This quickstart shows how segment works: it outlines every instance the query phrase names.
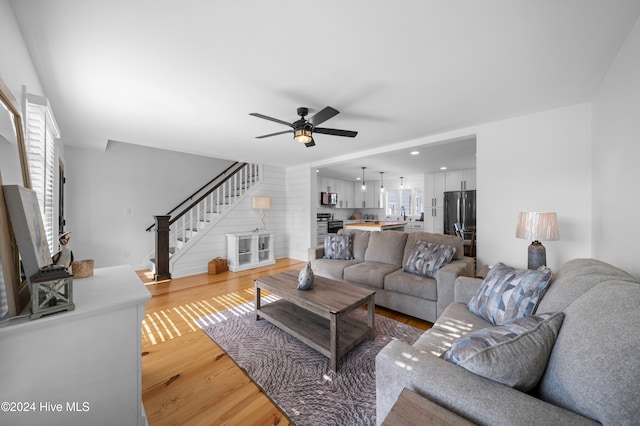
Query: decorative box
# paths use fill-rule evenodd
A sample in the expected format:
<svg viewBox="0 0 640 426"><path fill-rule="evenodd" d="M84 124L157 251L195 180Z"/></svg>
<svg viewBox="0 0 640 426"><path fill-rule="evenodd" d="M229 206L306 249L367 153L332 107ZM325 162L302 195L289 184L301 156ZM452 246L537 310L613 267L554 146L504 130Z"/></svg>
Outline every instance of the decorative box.
<svg viewBox="0 0 640 426"><path fill-rule="evenodd" d="M36 319L48 314L66 310L72 310L76 308L73 302L73 276L63 266L53 265L42 268L36 274L32 275L30 280L31 284L30 289L31 293L32 313L31 318Z"/></svg>
<svg viewBox="0 0 640 426"><path fill-rule="evenodd" d="M227 271L229 270L228 265L227 259L222 259L224 258L217 257L208 263L208 273L211 274L216 274Z"/></svg>

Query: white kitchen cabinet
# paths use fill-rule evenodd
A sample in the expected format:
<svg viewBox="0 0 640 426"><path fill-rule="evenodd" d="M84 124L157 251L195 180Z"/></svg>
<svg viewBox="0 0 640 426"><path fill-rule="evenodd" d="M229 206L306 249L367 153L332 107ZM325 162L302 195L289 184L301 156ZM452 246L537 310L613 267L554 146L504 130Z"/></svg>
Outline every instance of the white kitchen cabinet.
<svg viewBox="0 0 640 426"><path fill-rule="evenodd" d="M354 183L354 208L358 209L360 208L364 208L365 196L366 192L361 191L362 185L362 183L358 181Z"/></svg>
<svg viewBox="0 0 640 426"><path fill-rule="evenodd" d="M468 169L464 170L446 172L445 190L447 191L476 190L476 169Z"/></svg>
<svg viewBox="0 0 640 426"><path fill-rule="evenodd" d="M227 252L229 269L234 272L250 269L262 266L275 264L274 251L274 237L273 233L265 232L246 232L244 233L237 233L227 234Z"/></svg>
<svg viewBox="0 0 640 426"><path fill-rule="evenodd" d="M74 310L50 314L37 319L19 318L0 325L0 339L2 343L0 400L20 404L17 411L5 410L0 415L0 423L4 425L99 425L133 425L142 426L147 423L142 401L141 388L142 359L141 354L142 331L141 324L145 316L145 305L152 296L130 265L95 269L92 277L73 280L73 294Z"/></svg>
<svg viewBox="0 0 640 426"><path fill-rule="evenodd" d="M433 208L426 208L424 218L424 232L437 233L441 234L444 233L444 211L443 207L437 207Z"/></svg>
<svg viewBox="0 0 640 426"><path fill-rule="evenodd" d="M363 208L380 208L380 202L381 198L380 193L380 181L376 181L372 180L366 182L366 191L362 194L361 187L361 183L356 183L356 191L360 190L360 192L363 196L364 203Z"/></svg>
<svg viewBox="0 0 640 426"><path fill-rule="evenodd" d="M424 201L424 205L425 217L427 214L427 210L431 208L442 208L444 205L444 200L445 182L446 178L444 172L439 172L437 173L433 173L425 174Z"/></svg>
<svg viewBox="0 0 640 426"><path fill-rule="evenodd" d="M345 204L341 207L348 208L353 208L355 207L354 194L355 194L353 182L348 181L344 181L345 194L343 198Z"/></svg>
<svg viewBox="0 0 640 426"><path fill-rule="evenodd" d="M423 232L424 230L424 222L420 221L409 221L405 227L405 232L409 233L416 232Z"/></svg>

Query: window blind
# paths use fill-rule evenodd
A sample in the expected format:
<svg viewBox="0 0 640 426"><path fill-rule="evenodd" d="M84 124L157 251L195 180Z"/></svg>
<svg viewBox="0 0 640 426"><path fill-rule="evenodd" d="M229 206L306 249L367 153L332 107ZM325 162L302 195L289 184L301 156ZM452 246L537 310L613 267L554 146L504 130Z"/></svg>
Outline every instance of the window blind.
<svg viewBox="0 0 640 426"><path fill-rule="evenodd" d="M26 132L27 152L33 189L37 195L50 251L53 255L57 251L56 240L57 221L56 208L56 186L55 179L57 167L55 144L60 135L59 130L54 118L50 105L46 99L38 96L27 94L26 103Z"/></svg>

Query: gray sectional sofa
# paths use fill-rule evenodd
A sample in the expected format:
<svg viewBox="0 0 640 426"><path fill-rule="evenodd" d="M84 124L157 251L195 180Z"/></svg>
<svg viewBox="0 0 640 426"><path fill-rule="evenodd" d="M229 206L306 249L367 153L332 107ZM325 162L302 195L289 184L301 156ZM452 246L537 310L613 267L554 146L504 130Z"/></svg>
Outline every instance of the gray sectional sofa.
<svg viewBox="0 0 640 426"><path fill-rule="evenodd" d="M549 313L562 313L564 317L548 355L541 366L540 379L530 390L520 390L474 373L440 357L458 338L476 330L495 326L469 311L468 304L483 283L481 279L459 278L455 284L455 301L443 313L431 329L426 331L412 346L394 339L376 357L377 423L381 424L402 390L406 388L477 424L484 425L630 425L640 423L640 284L634 277L606 263L592 259L573 259L554 274L533 316ZM501 368L505 371L511 367L497 356L490 359L492 369Z"/></svg>
<svg viewBox="0 0 640 426"><path fill-rule="evenodd" d="M310 248L308 254L314 274L372 289L376 291L375 301L377 305L398 311L433 323L453 300L453 285L458 276L474 276L474 259L464 256L462 239L454 236L421 232L407 233L396 231L365 231L340 229L338 235L351 234L351 239L353 259L343 260L325 258L324 246ZM416 241L441 244L455 248L455 252L451 261L436 272L435 279L406 272L403 267L410 255Z"/></svg>

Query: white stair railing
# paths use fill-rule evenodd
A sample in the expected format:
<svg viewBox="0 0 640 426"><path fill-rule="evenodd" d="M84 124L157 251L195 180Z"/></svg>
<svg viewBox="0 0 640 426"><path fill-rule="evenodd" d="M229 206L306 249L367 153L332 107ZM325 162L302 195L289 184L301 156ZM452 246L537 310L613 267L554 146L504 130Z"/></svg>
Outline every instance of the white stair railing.
<svg viewBox="0 0 640 426"><path fill-rule="evenodd" d="M208 227L212 226L227 212L234 207L253 186L262 181L262 165L251 163L246 163L242 167L208 192L186 210L170 220L169 243L169 256L173 257L178 252L193 244L199 232L205 232ZM157 254L153 253L149 256L155 258ZM151 261L154 268L155 262Z"/></svg>

